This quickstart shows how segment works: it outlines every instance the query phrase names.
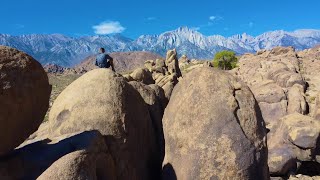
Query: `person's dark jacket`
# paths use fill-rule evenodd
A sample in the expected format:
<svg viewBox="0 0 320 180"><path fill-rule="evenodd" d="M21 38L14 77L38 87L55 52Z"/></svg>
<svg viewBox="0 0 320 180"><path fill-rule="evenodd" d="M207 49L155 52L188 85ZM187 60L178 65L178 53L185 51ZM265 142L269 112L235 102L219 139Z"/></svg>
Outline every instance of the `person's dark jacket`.
<svg viewBox="0 0 320 180"><path fill-rule="evenodd" d="M97 55L96 58L95 65L101 68L109 68L111 67L114 72L113 62L113 58L107 54L105 53L101 53Z"/></svg>

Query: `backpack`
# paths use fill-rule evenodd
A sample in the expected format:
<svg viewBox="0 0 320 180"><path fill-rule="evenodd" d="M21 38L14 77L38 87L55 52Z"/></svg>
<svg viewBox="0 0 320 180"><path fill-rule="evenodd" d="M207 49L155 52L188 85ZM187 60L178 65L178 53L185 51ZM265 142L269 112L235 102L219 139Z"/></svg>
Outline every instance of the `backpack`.
<svg viewBox="0 0 320 180"><path fill-rule="evenodd" d="M110 60L112 59L108 54L102 53L100 55L99 53L96 57L95 65L101 68L109 68L111 64L110 65Z"/></svg>

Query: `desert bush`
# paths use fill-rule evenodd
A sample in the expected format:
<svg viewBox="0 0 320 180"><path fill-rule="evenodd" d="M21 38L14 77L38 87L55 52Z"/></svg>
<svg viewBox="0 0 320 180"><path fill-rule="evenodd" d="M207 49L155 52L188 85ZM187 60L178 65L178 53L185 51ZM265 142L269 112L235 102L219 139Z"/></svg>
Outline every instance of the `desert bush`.
<svg viewBox="0 0 320 180"><path fill-rule="evenodd" d="M226 51L223 51L216 53L212 63L214 67L219 68L223 70L230 70L236 67L237 65L238 60L236 56L235 57L235 52L231 51L230 51L224 50Z"/></svg>

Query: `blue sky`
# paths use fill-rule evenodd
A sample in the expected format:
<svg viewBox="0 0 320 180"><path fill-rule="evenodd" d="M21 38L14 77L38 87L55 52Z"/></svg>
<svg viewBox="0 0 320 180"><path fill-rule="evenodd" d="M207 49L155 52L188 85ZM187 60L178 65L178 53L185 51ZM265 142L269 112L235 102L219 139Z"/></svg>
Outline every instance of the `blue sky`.
<svg viewBox="0 0 320 180"><path fill-rule="evenodd" d="M0 33L16 35L23 34L46 34L59 33L71 36L76 36L100 34L121 33L126 36L132 38L136 38L143 34L157 34L183 26L187 26L193 28L206 35L219 34L225 36L229 36L245 32L252 35L258 35L264 32L274 30L284 30L291 31L297 29L320 29L320 0L270 0L268 1L256 0L167 0L158 1L152 0L105 0L92 0L88 1L74 0L1 0L0 20Z"/></svg>

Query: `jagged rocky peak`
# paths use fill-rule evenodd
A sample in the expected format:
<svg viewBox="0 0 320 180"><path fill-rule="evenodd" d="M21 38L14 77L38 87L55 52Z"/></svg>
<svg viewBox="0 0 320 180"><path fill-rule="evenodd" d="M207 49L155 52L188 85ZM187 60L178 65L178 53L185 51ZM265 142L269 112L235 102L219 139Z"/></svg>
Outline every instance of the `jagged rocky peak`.
<svg viewBox="0 0 320 180"><path fill-rule="evenodd" d="M191 28L184 26L171 31L169 31L156 35L141 35L138 39L134 40L123 36L119 34L111 36L96 36L72 37L61 35L42 35L40 34L15 36L7 35L0 35L0 45L11 46L28 53L44 64L49 63L54 63L63 66L70 66L75 64L86 56L95 54L99 47L103 47L107 48L109 52L138 51L149 51L164 56L167 50L175 48L180 52L186 53L187 57L201 59L212 59L215 53L221 50L227 49L235 51L238 54L250 53L258 51L262 49L271 49L278 46L292 46L299 50L311 48L320 43L320 30L297 30L293 32L287 32L282 30L278 31L273 31L267 32L258 36L254 37L245 33L228 37L218 35L206 36Z"/></svg>
<svg viewBox="0 0 320 180"><path fill-rule="evenodd" d="M197 32L195 30L191 29L186 26L181 26L183 27L180 27L176 30L174 31L179 32L188 32L192 33Z"/></svg>

